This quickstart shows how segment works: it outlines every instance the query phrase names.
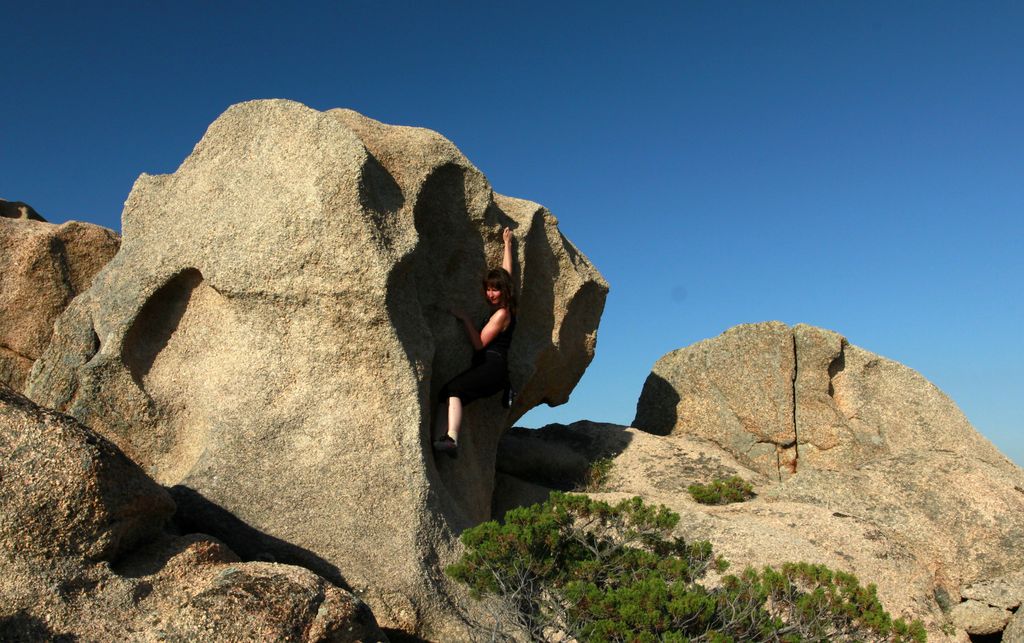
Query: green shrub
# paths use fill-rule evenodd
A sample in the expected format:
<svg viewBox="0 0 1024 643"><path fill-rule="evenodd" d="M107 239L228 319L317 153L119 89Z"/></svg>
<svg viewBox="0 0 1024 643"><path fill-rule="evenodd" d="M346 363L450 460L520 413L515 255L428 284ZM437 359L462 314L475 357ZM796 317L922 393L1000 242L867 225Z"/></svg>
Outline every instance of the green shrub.
<svg viewBox="0 0 1024 643"><path fill-rule="evenodd" d="M609 480L614 461L612 458L606 457L591 462L586 472L584 480L579 489L580 491L592 493L602 491Z"/></svg>
<svg viewBox="0 0 1024 643"><path fill-rule="evenodd" d="M801 562L783 564L779 570L767 566L760 572L748 567L739 577L730 575L723 578L720 596L727 599L721 605L724 620L733 624L731 630L741 632L736 640L793 641L862 641L925 642L926 634L922 623L916 620L909 624L901 619L893 619L878 600L875 585L861 586L855 575L830 569L826 566Z"/></svg>
<svg viewBox="0 0 1024 643"><path fill-rule="evenodd" d="M671 534L679 517L664 507L648 507L637 497L613 505L588 498L554 492L545 503L507 512L504 524L489 522L463 532L462 541L466 547L462 560L446 569L452 578L467 585L473 598L498 597L500 607L484 622L476 624L490 640L511 640L525 632L532 641L543 641L560 636L584 642L639 641L924 641L924 629L918 621L910 625L890 617L878 602L873 585L863 589L854 576L801 562L723 577L720 586L711 590L698 583L710 569L724 571L728 563L714 556L708 541L688 543Z"/></svg>
<svg viewBox="0 0 1024 643"><path fill-rule="evenodd" d="M728 478L715 480L706 485L698 483L691 484L687 489L694 500L702 504L713 505L719 505L745 501L754 496L752 485L738 476L733 476Z"/></svg>

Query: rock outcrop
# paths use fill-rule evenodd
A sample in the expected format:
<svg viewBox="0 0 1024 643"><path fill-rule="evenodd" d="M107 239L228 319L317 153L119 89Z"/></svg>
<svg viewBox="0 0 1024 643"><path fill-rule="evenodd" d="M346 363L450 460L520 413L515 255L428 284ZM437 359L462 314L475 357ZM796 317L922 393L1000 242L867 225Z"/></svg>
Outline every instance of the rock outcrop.
<svg viewBox="0 0 1024 643"><path fill-rule="evenodd" d="M633 426L660 435L687 433L714 442L752 469L781 479L803 468L849 470L885 455L894 456L918 450L942 450L1009 465L1009 460L974 430L957 406L931 383L911 369L852 345L838 333L805 325L790 327L778 322L740 325L716 337L664 355L654 366L638 402Z"/></svg>
<svg viewBox="0 0 1024 643"><path fill-rule="evenodd" d="M613 459L608 480L592 494L611 500L638 495L653 504L664 504L682 516L677 530L687 539L705 539L737 569L804 560L855 573L863 583L877 583L880 598L894 616L923 619L931 640L946 640L952 626L955 640L1005 630L1014 635L1023 591L1024 473L977 433L947 397L912 370L853 346L832 332L806 326L789 329L775 323L743 326L662 358L644 389L637 416L647 429L583 422L533 431L513 430L504 437L498 454L502 470L493 505L502 509L538 501L551 489L579 488L586 467L604 457ZM686 487L735 475L752 483L757 497L739 504L706 507L693 501ZM801 457L793 473L774 461L799 448ZM772 446L759 458L758 443ZM571 462L569 476L559 462Z"/></svg>
<svg viewBox="0 0 1024 643"><path fill-rule="evenodd" d="M705 539L738 570L793 561L820 563L855 574L865 583L876 583L883 603L894 616L923 619L931 640L946 640L943 627L978 632L1014 610L1012 591L998 599L977 589L1022 568L1019 554L1024 544L1024 472L945 452L920 452L880 458L852 472L802 470L782 482L749 468L711 441L684 434L657 436L631 427L585 422L530 431L513 431L503 440L499 455L501 466L494 504L497 512L542 501L552 489L583 491L585 463L612 458L609 478L590 494L610 501L639 495L649 504L663 504L682 516L677 531L688 540ZM737 475L754 484L756 498L743 503L720 506L699 505L687 494L688 485ZM571 477L549 455L560 452L573 465ZM970 605L955 607L973 595Z"/></svg>
<svg viewBox="0 0 1024 643"><path fill-rule="evenodd" d="M162 528L175 509L169 494L112 444L69 417L42 409L0 384L0 462L4 462L0 486L0 641L54 640L216 640L371 641L384 639L367 607L355 597L303 568L268 563L243 563L223 544L203 535L173 536Z"/></svg>
<svg viewBox="0 0 1024 643"><path fill-rule="evenodd" d="M73 222L57 225L44 222L28 205L0 200L0 299L0 382L21 391L34 361L40 357L50 340L54 321L76 295L88 288L94 276L116 253L119 245L118 235L112 231L92 224Z"/></svg>
<svg viewBox="0 0 1024 643"><path fill-rule="evenodd" d="M1018 608L1014 613L1005 629L1002 633L1002 643L1024 643L1024 609Z"/></svg>
<svg viewBox="0 0 1024 643"><path fill-rule="evenodd" d="M587 259L560 234L555 217L536 204L495 194L482 174L449 141L429 130L384 125L347 110L319 112L293 102L277 100L237 104L216 120L174 175L140 176L125 205L121 251L56 322L54 339L33 370L26 392L40 403L67 412L111 439L200 518L201 528L254 557L303 564L364 594L383 625L437 637L456 626L442 569L453 557L457 532L489 516L497 443L501 432L532 405L564 403L592 357L607 285ZM520 393L512 411L502 409L496 397L467 407L459 459L435 459L430 447L434 400L441 384L468 365L472 350L447 308L457 306L482 316L486 311L478 284L488 265L499 265L502 226L515 233L517 278L522 302L510 357L512 379Z"/></svg>
<svg viewBox="0 0 1024 643"><path fill-rule="evenodd" d="M0 199L0 218L4 218L30 220L45 222L45 219L29 205L23 202L15 201L13 202Z"/></svg>
<svg viewBox="0 0 1024 643"><path fill-rule="evenodd" d="M1024 566L1013 573L971 584L961 590L962 602L953 606L950 611L951 620L969 634L977 636L989 636L1001 634L1002 640L1008 643L1021 643L1024 639L1024 612L1021 608L1024 601Z"/></svg>

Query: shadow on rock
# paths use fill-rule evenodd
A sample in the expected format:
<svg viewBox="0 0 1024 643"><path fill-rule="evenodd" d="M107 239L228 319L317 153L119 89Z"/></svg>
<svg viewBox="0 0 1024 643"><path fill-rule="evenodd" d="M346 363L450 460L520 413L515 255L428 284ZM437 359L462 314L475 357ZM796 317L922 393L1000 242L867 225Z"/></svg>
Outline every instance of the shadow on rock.
<svg viewBox="0 0 1024 643"><path fill-rule="evenodd" d="M567 491L579 491L592 484L595 467L601 461L613 459L624 451L633 439L625 426L585 421L579 421L570 425L552 424L539 429L512 428L504 434L499 444L496 466L498 473L493 501L493 518L501 518L508 509L544 501L552 490Z"/></svg>
<svg viewBox="0 0 1024 643"><path fill-rule="evenodd" d="M209 500L195 490L183 485L176 485L168 490L177 504L177 510L172 519L172 527L180 533L200 533L212 535L225 543L245 562L253 561L274 562L305 567L347 591L353 591L337 567L310 551L257 530L221 506Z"/></svg>
<svg viewBox="0 0 1024 643"><path fill-rule="evenodd" d="M645 382L638 404L633 426L644 431L657 435L670 435L678 420L677 407L681 397L674 386L659 375L651 372Z"/></svg>
<svg viewBox="0 0 1024 643"><path fill-rule="evenodd" d="M44 621L23 611L20 611L10 616L0 618L0 640L10 642L46 641L54 643L73 643L79 640L74 634L59 634L52 631Z"/></svg>

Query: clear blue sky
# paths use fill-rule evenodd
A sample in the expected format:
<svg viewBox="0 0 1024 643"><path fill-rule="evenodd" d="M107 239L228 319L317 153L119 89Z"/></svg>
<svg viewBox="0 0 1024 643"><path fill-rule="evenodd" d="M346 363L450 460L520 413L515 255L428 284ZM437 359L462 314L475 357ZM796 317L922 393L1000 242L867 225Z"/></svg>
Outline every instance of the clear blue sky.
<svg viewBox="0 0 1024 643"><path fill-rule="evenodd" d="M591 258L611 284L595 359L568 405L528 413L524 426L584 419L629 423L646 376L659 356L742 323L775 319L835 329L855 344L914 367L950 395L984 435L1024 465L1024 351L1021 346L1024 214L1024 2L418 2L360 1L287 4L282 2L0 2L5 51L0 58L0 198L26 201L51 220L83 219L118 229L121 207L137 174L172 172L226 106L247 99L284 97L321 109L346 106L384 122L429 127L453 140L502 193L543 203L559 217L563 232Z"/></svg>

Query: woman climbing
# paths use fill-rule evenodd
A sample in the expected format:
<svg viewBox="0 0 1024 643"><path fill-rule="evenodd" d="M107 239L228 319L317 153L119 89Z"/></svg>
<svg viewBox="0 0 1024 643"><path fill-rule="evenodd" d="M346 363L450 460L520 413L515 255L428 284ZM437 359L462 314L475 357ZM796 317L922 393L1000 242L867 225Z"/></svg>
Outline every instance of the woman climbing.
<svg viewBox="0 0 1024 643"><path fill-rule="evenodd" d="M508 228L503 228L502 235L504 247L503 252L502 267L490 270L483 281L484 295L491 309L489 317L478 331L467 314L453 309L452 314L460 320L475 351L471 367L445 384L439 393L438 418L437 427L447 426L447 432L433 443L434 449L454 456L457 451L458 439L464 405L480 398L487 397L503 390L508 384L508 353L516 322L516 303L512 278L512 231ZM447 412L447 424L442 416Z"/></svg>

